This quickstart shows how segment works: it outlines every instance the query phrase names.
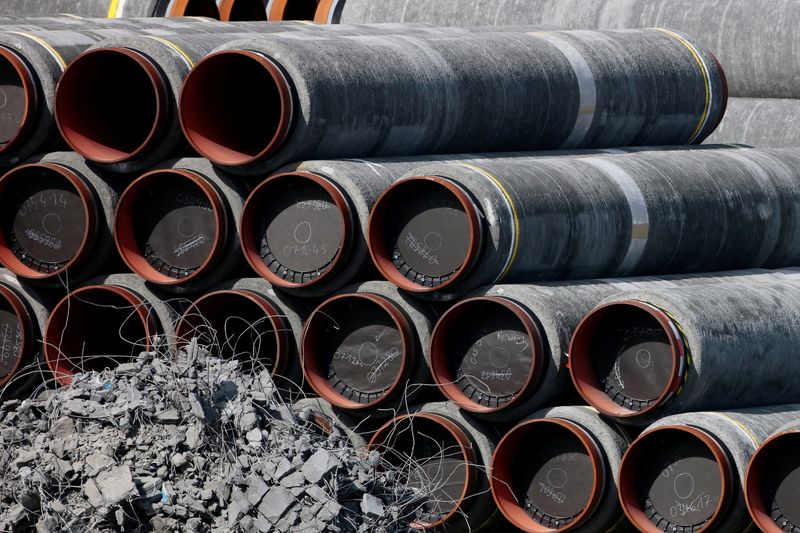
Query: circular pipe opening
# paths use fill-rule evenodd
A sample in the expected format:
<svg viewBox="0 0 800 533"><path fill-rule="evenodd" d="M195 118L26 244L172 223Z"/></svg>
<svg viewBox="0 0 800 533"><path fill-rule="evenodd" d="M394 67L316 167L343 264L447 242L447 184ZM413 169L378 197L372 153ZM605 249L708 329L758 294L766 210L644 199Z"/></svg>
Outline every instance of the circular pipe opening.
<svg viewBox="0 0 800 533"><path fill-rule="evenodd" d="M194 172L178 169L155 170L143 175L128 186L119 199L115 216L114 235L118 250L126 264L138 275L151 282L163 285L184 284L203 275L213 268L222 253L228 228L226 206L219 192L209 181Z"/></svg>
<svg viewBox="0 0 800 533"><path fill-rule="evenodd" d="M732 490L732 468L726 452L713 436L693 426L664 426L647 432L634 441L624 456L619 470L619 495L622 506L627 516L638 529L645 532L679 531L693 531L698 533L711 530L723 516Z"/></svg>
<svg viewBox="0 0 800 533"><path fill-rule="evenodd" d="M24 302L14 291L4 285L0 285L0 390L13 380L19 371L32 361L34 345L33 321Z"/></svg>
<svg viewBox="0 0 800 533"><path fill-rule="evenodd" d="M99 207L94 193L80 176L63 166L45 163L18 166L0 178L0 262L17 275L29 279L52 279L87 259L92 250L92 246L98 225Z"/></svg>
<svg viewBox="0 0 800 533"><path fill-rule="evenodd" d="M213 18L212 19L220 20L220 13L215 0L173 0L172 6L167 15L171 17L191 16Z"/></svg>
<svg viewBox="0 0 800 533"><path fill-rule="evenodd" d="M369 220L368 237L370 252L377 267L386 278L401 288L413 292L433 292L458 283L469 271L480 254L483 228L478 208L465 190L449 179L433 176L407 178L394 184L381 195L374 206Z"/></svg>
<svg viewBox="0 0 800 533"><path fill-rule="evenodd" d="M285 288L305 287L318 284L335 272L347 261L352 243L354 230L353 216L349 203L338 187L322 176L305 172L291 172L270 177L252 192L243 208L241 220L241 244L246 259L257 273L274 285Z"/></svg>
<svg viewBox="0 0 800 533"><path fill-rule="evenodd" d="M269 20L277 21L286 20L299 20L314 21L318 6L319 0L273 0L268 16Z"/></svg>
<svg viewBox="0 0 800 533"><path fill-rule="evenodd" d="M235 166L248 164L267 157L279 148L290 132L294 104L289 82L278 66L263 54L244 50L231 50L211 54L197 64L185 80L180 101L180 113L182 128L188 140L199 153L217 164Z"/></svg>
<svg viewBox="0 0 800 533"><path fill-rule="evenodd" d="M77 152L92 161L103 163L115 163L133 160L158 142L164 127L169 104L165 81L152 61L138 52L124 48L103 48L86 51L71 63L60 79L55 96L55 113L59 129L66 142Z"/></svg>
<svg viewBox="0 0 800 533"><path fill-rule="evenodd" d="M94 285L78 289L65 297L54 307L45 327L44 338L44 352L46 360L57 381L62 385L69 385L74 375L81 372L98 371L108 367L114 367L135 357L139 351L150 349L152 335L156 334L158 325L146 302L130 289L113 285Z"/></svg>
<svg viewBox="0 0 800 533"><path fill-rule="evenodd" d="M644 302L630 300L603 305L590 312L575 329L570 346L570 371L575 386L586 401L607 415L621 417L639 416L657 409L669 401L681 386L686 371L687 351L675 324L663 311Z"/></svg>
<svg viewBox="0 0 800 533"><path fill-rule="evenodd" d="M384 466L396 471L404 479L398 479L398 485L416 489L428 495L418 509L417 519L410 524L413 529L430 529L445 525L466 507L476 476L474 450L477 446L458 424L446 417L430 413L416 413L395 418L377 430L368 444L368 450L380 451Z"/></svg>
<svg viewBox="0 0 800 533"><path fill-rule="evenodd" d="M305 322L301 346L301 359L305 376L314 391L332 404L345 409L366 410L383 404L400 393L417 356L415 338L412 326L401 309L383 297L368 293L354 293L334 297L322 303Z"/></svg>
<svg viewBox="0 0 800 533"><path fill-rule="evenodd" d="M221 21L267 21L267 0L223 0L219 8Z"/></svg>
<svg viewBox="0 0 800 533"><path fill-rule="evenodd" d="M605 460L596 442L583 428L572 422L555 418L526 421L516 426L501 441L493 454L490 480L493 497L503 515L513 524L524 531L533 533L571 530L585 523L595 510L603 494L606 481ZM526 458L522 463L520 457Z"/></svg>
<svg viewBox="0 0 800 533"><path fill-rule="evenodd" d="M176 328L177 348L188 345L193 338L197 338L199 343L209 348L212 355L225 359L237 359L246 371L264 367L274 374L278 374L287 364L287 359L290 355L288 334L291 330L284 317L272 304L269 300L254 292L246 290L223 290L209 293L196 300L181 317Z"/></svg>
<svg viewBox="0 0 800 533"><path fill-rule="evenodd" d="M797 500L800 490L800 430L790 430L772 437L763 443L752 457L748 467L745 483L745 493L747 505L754 522L763 531L769 533L777 533L800 530L800 507Z"/></svg>
<svg viewBox="0 0 800 533"><path fill-rule="evenodd" d="M0 154L9 151L23 141L31 126L38 111L37 85L31 72L21 57L5 47L0 47L0 116L4 120L0 120Z"/></svg>
<svg viewBox="0 0 800 533"><path fill-rule="evenodd" d="M513 301L500 297L478 297L462 301L449 309L438 321L431 337L431 373L444 395L467 411L485 413L505 410L517 404L535 390L541 377L544 361L542 333L529 312Z"/></svg>

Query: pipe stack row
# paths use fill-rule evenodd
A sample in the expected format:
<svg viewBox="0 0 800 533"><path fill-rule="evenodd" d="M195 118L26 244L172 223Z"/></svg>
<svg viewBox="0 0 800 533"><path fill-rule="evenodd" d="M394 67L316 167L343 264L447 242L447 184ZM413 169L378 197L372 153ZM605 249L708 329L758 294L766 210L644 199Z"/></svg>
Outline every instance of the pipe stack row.
<svg viewBox="0 0 800 533"><path fill-rule="evenodd" d="M144 349L170 354L194 342L247 368L267 367L288 399L317 395L338 423L364 434L367 446L404 473L398 484L430 495L409 525L429 531L602 531L632 527L645 531L745 531L754 522L766 530L799 528L797 489L800 463L792 450L800 417L800 366L793 361L800 328L800 150L701 144L718 128L728 103L728 80L716 55L688 34L672 29L560 30L549 25L448 28L426 24L332 25L257 22L224 24L194 19L99 21L54 18L0 26L0 64L10 111L5 144L0 147L0 254L0 384L6 397L25 398L48 386L69 386L75 375L124 363ZM264 9L323 9L330 2L275 2Z"/></svg>

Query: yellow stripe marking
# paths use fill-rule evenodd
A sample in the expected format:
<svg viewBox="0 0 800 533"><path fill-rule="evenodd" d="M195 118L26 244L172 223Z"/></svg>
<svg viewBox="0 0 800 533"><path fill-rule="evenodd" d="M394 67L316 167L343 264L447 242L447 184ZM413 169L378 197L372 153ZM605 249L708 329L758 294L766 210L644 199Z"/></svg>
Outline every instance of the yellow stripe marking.
<svg viewBox="0 0 800 533"><path fill-rule="evenodd" d="M119 1L120 0L111 0L108 11L107 18L117 18L117 12Z"/></svg>
<svg viewBox="0 0 800 533"><path fill-rule="evenodd" d="M29 33L23 32L19 32L11 31L6 33L19 35L30 39L34 41L42 46L47 49L50 54L56 59L60 66L62 70L66 70L67 66L66 62L59 52L55 49L48 43L41 38L35 35Z"/></svg>
<svg viewBox="0 0 800 533"><path fill-rule="evenodd" d="M713 415L720 417L731 422L741 429L752 441L757 449L760 445L760 441L747 427L737 420L723 413L719 412L712 412Z"/></svg>
<svg viewBox="0 0 800 533"><path fill-rule="evenodd" d="M171 48L180 54L186 62L190 68L194 68L194 63L190 56L178 46L174 43L168 40L161 37L149 35L145 37L155 40L164 44Z"/></svg>

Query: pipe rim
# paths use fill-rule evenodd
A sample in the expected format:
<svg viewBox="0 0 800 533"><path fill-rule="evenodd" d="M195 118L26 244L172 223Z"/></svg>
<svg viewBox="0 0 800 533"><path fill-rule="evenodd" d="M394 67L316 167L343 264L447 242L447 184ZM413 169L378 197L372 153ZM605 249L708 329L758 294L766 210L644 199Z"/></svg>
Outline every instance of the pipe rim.
<svg viewBox="0 0 800 533"><path fill-rule="evenodd" d="M209 16L214 19L220 20L220 13L215 1L211 0L207 1L203 8L210 10L208 11L216 12L211 15L187 15L187 12L193 7L192 4L198 0L173 0L173 4L167 16L172 17L199 16Z"/></svg>
<svg viewBox="0 0 800 533"><path fill-rule="evenodd" d="M513 428L501 439L494 451L491 462L490 486L493 498L502 514L516 527L529 533L564 532L575 529L584 524L596 510L603 495L607 473L603 454L594 438L586 430L576 423L556 417L523 421ZM568 431L577 438L586 450L592 464L593 478L591 497L581 513L567 526L555 529L542 525L529 516L519 504L512 488L512 475L519 457L516 453L526 435L534 426L542 426L546 424L555 425Z"/></svg>
<svg viewBox="0 0 800 533"><path fill-rule="evenodd" d="M189 338L184 334L187 327L191 330L197 328L189 323L189 317L198 316L202 319L203 315L198 309L200 304L207 303L217 297L225 295L243 298L254 304L263 312L271 325L276 345L275 362L270 374L274 376L279 375L288 365L288 359L291 355L286 331L290 331L290 327L284 316L268 298L254 291L245 289L229 289L209 292L196 299L179 318L175 328L176 334L174 344L176 349L189 344Z"/></svg>
<svg viewBox="0 0 800 533"><path fill-rule="evenodd" d="M354 215L349 202L340 188L327 178L317 173L302 171L293 171L274 175L269 177L255 188L248 197L242 209L240 236L241 248L247 261L257 274L275 286L287 289L306 288L322 284L340 271L351 255L355 232ZM257 233L263 206L269 201L268 189L278 182L292 178L309 180L324 190L333 201L339 213L342 232L342 238L337 252L327 269L318 276L307 282L295 282L287 280L270 270L260 254L260 238Z"/></svg>
<svg viewBox="0 0 800 533"><path fill-rule="evenodd" d="M443 427L456 441L461 451L465 467L466 477L461 494L452 511L434 523L426 523L417 521L411 522L410 527L416 530L423 530L432 529L444 525L454 517L462 508L476 480L475 466L476 462L475 446L471 438L457 423L445 416L433 413L416 412L395 417L375 431L367 446L367 451L371 451L383 446L385 442L393 433L399 423L406 421L413 425L413 419L417 418L435 423Z"/></svg>
<svg viewBox="0 0 800 533"><path fill-rule="evenodd" d="M117 285L90 285L75 290L63 297L53 308L48 318L44 329L43 340L43 347L45 360L57 383L63 386L69 386L72 382L73 378L78 372L78 368L69 361L73 358L61 352L60 344L61 332L55 330L55 322L60 319L62 313L70 314L70 300L92 292L109 292L125 300L133 309L137 318L141 321L145 334L145 342L144 351L149 351L152 347L152 339L156 335L158 327L154 322L154 318L150 312L148 302L130 289Z"/></svg>
<svg viewBox="0 0 800 533"><path fill-rule="evenodd" d="M709 449L718 465L721 482L721 491L719 504L705 526L695 533L704 533L713 529L723 514L733 493L733 468L727 454L715 437L711 434L697 427L686 425L668 425L655 428L641 435L628 447L620 463L618 490L619 499L624 512L633 525L638 529L646 533L664 533L651 523L644 509L638 504L637 487L635 479L638 462L643 452L647 450L646 442L654 435L667 432L678 432L687 433L699 441Z"/></svg>
<svg viewBox="0 0 800 533"><path fill-rule="evenodd" d="M536 391L544 368L544 335L529 311L512 299L500 296L479 296L460 301L447 310L438 320L431 334L430 351L431 374L439 390L449 399L465 410L474 413L492 413L506 411L515 407ZM451 355L447 347L453 329L458 327L459 320L473 303L487 302L499 305L513 313L523 326L531 341L532 359L529 373L520 392L511 400L498 407L483 406L473 401L458 387L455 377L447 366Z"/></svg>
<svg viewBox="0 0 800 533"><path fill-rule="evenodd" d="M334 24L332 17L339 3L339 0L319 0L318 7L314 17L314 22L320 24Z"/></svg>
<svg viewBox="0 0 800 533"><path fill-rule="evenodd" d="M416 351L414 329L404 312L389 299L379 295L366 293L352 293L337 295L326 300L313 311L304 324L301 341L300 361L305 378L311 388L321 397L333 406L353 411L364 411L373 409L389 402L400 393L407 377L418 355ZM326 310L329 306L347 299L364 300L380 307L389 317L395 325L399 334L402 347L401 364L391 385L383 395L368 403L361 403L347 399L334 389L314 354L316 340L319 336L323 326L320 322L320 317L328 317Z"/></svg>
<svg viewBox="0 0 800 533"><path fill-rule="evenodd" d="M86 222L85 230L77 252L62 268L51 272L41 272L29 267L14 254L8 245L4 231L0 231L0 263L19 277L34 280L45 280L57 278L66 271L82 264L86 260L93 250L92 241L99 227L99 214L100 210L97 199L93 191L84 179L68 167L51 163L33 163L17 166L0 177L0 196L9 185L9 181L16 177L19 173L24 172L32 168L43 168L55 172L73 186L81 200L81 204Z"/></svg>
<svg viewBox="0 0 800 533"><path fill-rule="evenodd" d="M707 52L711 57L717 68L720 75L720 81L722 89L722 105L718 119L713 127L710 131L711 134L721 123L727 111L729 94L729 87L726 73L721 63L718 58L714 53L707 51Z"/></svg>
<svg viewBox="0 0 800 533"><path fill-rule="evenodd" d="M234 10L239 2L243 0L222 0L219 5L220 21L254 20L252 19L235 19L231 18L233 15ZM266 6L264 6L264 21L268 20L267 15Z"/></svg>
<svg viewBox="0 0 800 533"><path fill-rule="evenodd" d="M146 280L155 284L173 286L187 284L208 274L218 262L224 251L228 225L226 204L219 192L213 184L200 174L186 169L158 169L146 173L135 180L124 190L117 203L113 232L115 242L120 255L128 267L135 273ZM162 274L147 261L136 242L136 238L134 214L137 202L142 194L152 186L158 186L158 177L163 174L170 175L185 179L201 191L211 205L217 231L210 254L193 273L178 279Z"/></svg>
<svg viewBox="0 0 800 533"><path fill-rule="evenodd" d="M21 56L5 46L0 46L0 60L5 60L10 64L22 85L24 97L24 103L21 121L14 136L4 145L0 146L0 154L6 153L17 147L24 141L34 124L35 120L35 115L39 115L39 109L40 105L37 84L33 74L21 57Z"/></svg>
<svg viewBox="0 0 800 533"><path fill-rule="evenodd" d="M757 527L766 533L783 533L784 529L780 528L771 515L765 501L765 496L761 488L762 473L766 463L772 458L770 450L775 446L776 441L780 441L789 436L800 438L800 429L791 429L772 436L762 443L752 456L746 470L744 488L745 502L750 515Z"/></svg>
<svg viewBox="0 0 800 533"><path fill-rule="evenodd" d="M12 382L21 368L24 368L33 354L34 346L34 321L27 307L21 297L13 290L4 284L0 283L0 298L4 299L10 306L20 324L21 339L20 350L16 355L15 362L8 373L4 376L0 376L0 393L6 385Z"/></svg>
<svg viewBox="0 0 800 533"><path fill-rule="evenodd" d="M181 127L187 140L196 151L214 163L225 166L242 166L257 162L270 156L282 146L291 132L294 120L295 108L295 101L288 77L276 63L264 54L249 50L225 50L210 54L195 65L184 81L179 102L179 115ZM261 151L253 156L242 154L238 158L230 154L234 150L226 148L219 143L206 139L194 126L197 117L205 113L206 109L195 109L193 99L201 84L197 79L209 65L230 56L242 56L254 61L268 73L278 92L280 111L275 133L271 139Z"/></svg>
<svg viewBox="0 0 800 533"><path fill-rule="evenodd" d="M287 10L293 2L297 2L297 0L272 0L269 5L269 9L267 13L267 17L269 21L301 20L300 19L285 19ZM314 13L310 18L302 20L315 21L316 14L318 7L314 9ZM317 4L319 4L319 0L317 0Z"/></svg>
<svg viewBox="0 0 800 533"><path fill-rule="evenodd" d="M589 404L605 415L618 418L632 418L644 416L660 409L678 393L683 385L688 363L688 351L675 323L664 311L643 301L633 300L622 300L601 305L595 308L584 317L573 332L569 348L569 368L572 381L582 398ZM593 336L601 320L609 309L632 307L644 311L657 320L667 337L672 351L672 365L670 381L653 403L637 411L626 408L618 404L605 394L602 384L594 372L591 344Z"/></svg>
<svg viewBox="0 0 800 533"><path fill-rule="evenodd" d="M166 121L169 108L169 97L165 80L154 63L143 54L133 49L118 47L111 47L87 50L75 59L64 72L57 85L54 103L54 112L57 125L62 137L72 149L90 161L103 164L113 164L133 161L140 157L158 143L166 126ZM80 83L84 77L74 73L84 62L93 60L99 55L111 55L120 54L132 60L145 75L153 91L155 108L153 122L145 138L134 150L127 152L107 146L100 139L94 140L79 132L71 124L81 123L82 117L73 115L72 99L65 100L68 90L79 92L72 84Z"/></svg>
<svg viewBox="0 0 800 533"><path fill-rule="evenodd" d="M479 257L482 247L483 222L477 207L466 190L454 181L447 178L432 176L415 176L401 180L393 184L380 195L373 206L368 222L367 237L370 254L375 265L383 276L397 286L412 293L427 293L440 292L462 281L471 270ZM409 280L394 266L391 251L388 247L384 233L388 214L392 209L392 199L399 194L410 184L415 185L421 183L433 184L442 187L456 198L464 210L469 226L469 242L467 251L462 264L447 280L433 287L423 286Z"/></svg>

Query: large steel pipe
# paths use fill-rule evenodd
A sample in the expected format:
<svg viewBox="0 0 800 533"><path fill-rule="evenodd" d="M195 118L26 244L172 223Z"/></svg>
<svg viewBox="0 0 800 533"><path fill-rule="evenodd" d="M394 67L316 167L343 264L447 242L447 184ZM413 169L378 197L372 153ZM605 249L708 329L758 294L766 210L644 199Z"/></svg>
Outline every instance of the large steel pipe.
<svg viewBox="0 0 800 533"><path fill-rule="evenodd" d="M793 265L800 261L800 231L797 199L800 182L800 150L716 149L710 150L645 151L606 156L501 158L426 165L414 170L415 175L395 182L378 200L371 213L368 236L371 254L382 274L402 288L433 299L451 299L484 284L686 272Z"/></svg>
<svg viewBox="0 0 800 533"><path fill-rule="evenodd" d="M796 99L732 98L728 102L728 106L724 118L716 130L705 142L710 143L734 143L763 148L789 148L800 147L800 100Z"/></svg>
<svg viewBox="0 0 800 533"><path fill-rule="evenodd" d="M489 479L489 466L494 448L499 439L498 431L461 412L450 403L429 403L406 414L396 417L377 430L369 443L368 449L380 451L385 467L398 473L398 486L407 487L407 493L398 495L410 503L417 499L414 516L406 517L414 530L448 533L465 533L475 531L490 531L499 514L491 498Z"/></svg>
<svg viewBox="0 0 800 533"><path fill-rule="evenodd" d="M800 303L800 286L795 276L779 280L760 280L749 283L732 282L686 287L639 289L614 295L590 312L575 329L570 346L570 370L574 383L584 399L606 414L618 417L632 424L645 424L668 414L701 409L734 408L800 401L800 369L795 362L795 351L800 338L800 311L793 303Z"/></svg>
<svg viewBox="0 0 800 533"><path fill-rule="evenodd" d="M54 288L63 288L83 281L103 271L109 272L109 266L119 264L112 234L113 215L118 196L124 187L124 178L100 171L84 161L82 157L70 152L57 152L33 159L0 177L0 262L17 275L37 284Z"/></svg>
<svg viewBox="0 0 800 533"><path fill-rule="evenodd" d="M581 406L577 407L555 407L538 411L506 433L495 449L491 465L491 490L499 509L509 522L527 533L538 533L566 531L588 533L608 530L619 521L623 513L617 496L617 474L622 457L630 442L625 430L600 415L592 408Z"/></svg>
<svg viewBox="0 0 800 533"><path fill-rule="evenodd" d="M139 177L128 186L119 199L114 224L114 237L120 254L127 265L141 277L169 291L183 294L203 291L242 272L244 261L239 245L238 223L248 188L241 180L218 171L205 159L187 158L168 163Z"/></svg>
<svg viewBox="0 0 800 533"><path fill-rule="evenodd" d="M68 385L76 373L102 370L128 361L137 356L139 352L167 345L165 340L174 338L173 322L178 317L171 307L162 300L162 296L153 293L143 280L132 274L116 274L93 279L84 286L71 292L55 305L49 317L44 332L44 357L59 384Z"/></svg>
<svg viewBox="0 0 800 533"><path fill-rule="evenodd" d="M190 143L204 156L239 173L255 174L273 170L289 162L312 158L373 156L657 144L689 144L699 142L712 131L723 114L726 97L724 75L713 56L674 32L653 29L610 32L519 32L417 36L382 36L304 39L300 42L283 34L251 42L233 43L199 62L185 81L180 104L182 126Z"/></svg>
<svg viewBox="0 0 800 533"><path fill-rule="evenodd" d="M639 531L650 533L681 531L702 532L714 531L738 533L751 529L752 524L746 508L743 488L748 462L760 444L777 429L800 415L800 404L732 411L687 413L664 418L649 427L631 445L623 458L619 471L619 496L625 513Z"/></svg>
<svg viewBox="0 0 800 533"><path fill-rule="evenodd" d="M794 420L776 431L770 438L763 443L753 455L748 465L744 488L747 506L752 519L759 529L767 533L795 532L800 530L800 456L797 452L800 448L800 413Z"/></svg>
<svg viewBox="0 0 800 533"><path fill-rule="evenodd" d="M268 20L267 11L269 0L220 0L219 5L220 19L224 21L264 21ZM291 20L289 17L276 20Z"/></svg>
<svg viewBox="0 0 800 533"><path fill-rule="evenodd" d="M424 302L420 302L400 292L393 286L385 282L368 282L346 288L317 307L305 323L301 347L301 362L306 381L315 392L334 405L357 415L391 416L402 406L416 403L431 393L432 387L427 363L430 332L436 319L434 311Z"/></svg>
<svg viewBox="0 0 800 533"><path fill-rule="evenodd" d="M216 0L58 0L37 0L33 2L29 0L3 0L3 4L0 8L0 14L25 15L49 15L64 13L86 17L104 18L167 17L195 16L199 17L220 18Z"/></svg>

